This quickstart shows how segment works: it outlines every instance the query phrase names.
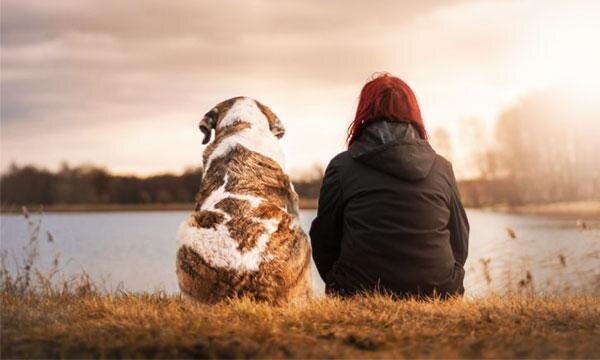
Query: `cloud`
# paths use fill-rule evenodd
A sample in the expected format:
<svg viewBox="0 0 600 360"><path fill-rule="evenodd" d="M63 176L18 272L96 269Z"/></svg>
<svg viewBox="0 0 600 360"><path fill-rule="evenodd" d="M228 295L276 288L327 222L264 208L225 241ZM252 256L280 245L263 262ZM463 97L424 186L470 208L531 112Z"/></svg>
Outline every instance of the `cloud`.
<svg viewBox="0 0 600 360"><path fill-rule="evenodd" d="M515 49L528 46L523 35L538 23L531 20L536 12L535 3L448 1L300 1L161 1L127 2L112 0L43 1L37 0L6 0L1 2L1 67L2 169L12 161L42 163L53 167L64 159L72 162L91 161L123 171L147 172L179 169L199 162L200 147L196 124L201 114L220 100L241 94L261 99L276 111L289 129L283 141L291 168L308 168L315 162L324 162L343 147L343 133L353 111L360 87L373 71L387 70L406 78L421 99L423 111L432 125L466 115L489 114L531 85L524 80L516 86L507 83L510 74L522 64L515 62ZM473 97L471 106L462 97ZM305 146L309 138L314 146ZM35 151L43 144L45 151Z"/></svg>
<svg viewBox="0 0 600 360"><path fill-rule="evenodd" d="M236 83L304 81L312 86L352 81L356 68L363 68L384 54L374 50L367 58L363 55L371 38L363 34L377 32L410 20L419 14L439 7L442 2L427 1L401 6L401 16L390 8L398 7L396 2L388 1L375 2L366 12L362 2L354 1L311 2L299 1L284 1L275 6L266 1L243 2L145 1L141 7L139 3L114 1L24 1L2 1L2 54L3 120L9 124L15 118L22 120L40 115L46 117L55 113L56 107L89 110L89 105L96 102L154 104L158 101L178 107L177 99L187 101L199 91L222 87L229 91Z"/></svg>
<svg viewBox="0 0 600 360"><path fill-rule="evenodd" d="M57 162L61 158L70 160L90 151L81 149L83 143L102 151L101 134L110 132L117 138L127 128L149 129L148 119L159 117L165 119L180 114L194 119L218 101L241 93L285 104L310 99L324 89L333 97L339 89L365 77L366 73L355 69L371 68L384 54L369 47L373 34L409 21L449 2L426 1L400 6L394 1L375 1L367 10L360 1L338 1L322 2L288 1L281 2L255 1L246 2L148 1L141 3L114 1L29 1L2 1L2 106L3 168L12 159L28 161ZM42 142L53 149L44 155L27 150L33 142ZM74 144L71 132L77 129L79 142ZM53 142L41 137L53 133ZM60 148L62 143L74 145ZM365 57L365 50L374 50ZM113 166L124 168L111 161Z"/></svg>

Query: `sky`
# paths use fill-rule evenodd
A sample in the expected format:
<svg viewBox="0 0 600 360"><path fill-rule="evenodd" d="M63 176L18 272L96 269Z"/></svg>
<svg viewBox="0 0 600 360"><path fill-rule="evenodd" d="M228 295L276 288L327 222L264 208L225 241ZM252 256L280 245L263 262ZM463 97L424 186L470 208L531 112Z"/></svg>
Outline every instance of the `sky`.
<svg viewBox="0 0 600 360"><path fill-rule="evenodd" d="M198 124L204 113L220 101L239 95L255 98L267 105L282 119L287 131L281 142L287 157L287 171L297 176L317 166L325 166L331 157L344 150L345 131L355 112L359 90L374 72L387 71L405 80L417 94L428 132L444 129L451 135L453 163L458 179L473 175L468 160L470 147L491 144L494 122L499 114L530 93L549 88L576 89L593 93L600 85L600 1L376 1L321 1L289 0L223 1L1 0L1 77L0 170L5 171L11 163L37 165L56 170L64 160L71 164L90 163L106 167L116 173L144 175L165 172L178 172L200 165L203 146ZM483 133L475 139L464 139L463 124L474 121L481 124Z"/></svg>

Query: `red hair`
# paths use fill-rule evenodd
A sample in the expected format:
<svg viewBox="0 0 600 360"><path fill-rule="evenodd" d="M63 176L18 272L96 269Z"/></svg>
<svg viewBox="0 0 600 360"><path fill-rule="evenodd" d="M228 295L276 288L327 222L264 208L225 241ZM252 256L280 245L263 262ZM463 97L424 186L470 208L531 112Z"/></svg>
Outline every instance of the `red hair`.
<svg viewBox="0 0 600 360"><path fill-rule="evenodd" d="M411 123L417 130L421 138L426 140L428 136L425 129L416 97L412 90L405 82L398 78L387 73L375 74L373 78L365 84L361 92L355 118L348 127L347 136L348 147L355 141L357 137L369 123L379 120L385 120Z"/></svg>

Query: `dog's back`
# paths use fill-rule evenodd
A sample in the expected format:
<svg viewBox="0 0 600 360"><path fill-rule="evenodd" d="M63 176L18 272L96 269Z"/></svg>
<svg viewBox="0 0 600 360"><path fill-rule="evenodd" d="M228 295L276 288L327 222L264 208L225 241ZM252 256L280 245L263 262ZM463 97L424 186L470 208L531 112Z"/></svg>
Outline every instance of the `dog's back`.
<svg viewBox="0 0 600 360"><path fill-rule="evenodd" d="M217 107L220 112L227 111L216 120L216 139L205 150L204 158L205 172L197 198L197 210L181 226L178 234L177 273L182 292L192 298L204 301L211 301L243 295L276 303L307 297L310 293L310 249L307 237L300 227L298 220L297 197L287 175L283 172L277 139L267 125L273 122L256 101L241 97L232 102L225 110Z"/></svg>

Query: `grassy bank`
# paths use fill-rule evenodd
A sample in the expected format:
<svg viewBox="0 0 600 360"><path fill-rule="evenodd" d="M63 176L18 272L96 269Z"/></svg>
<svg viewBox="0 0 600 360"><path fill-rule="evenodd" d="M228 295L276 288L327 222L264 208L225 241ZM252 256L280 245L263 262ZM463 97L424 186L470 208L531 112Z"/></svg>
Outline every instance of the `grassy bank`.
<svg viewBox="0 0 600 360"><path fill-rule="evenodd" d="M18 295L5 292L1 294L1 343L2 357L208 357L395 357L470 357L521 358L525 357L586 358L600 358L600 300L596 297L575 297L547 299L518 297L422 302L410 300L396 301L380 296L344 300L328 298L315 300L304 304L278 308L242 299L209 306L187 303L179 298L157 295Z"/></svg>

